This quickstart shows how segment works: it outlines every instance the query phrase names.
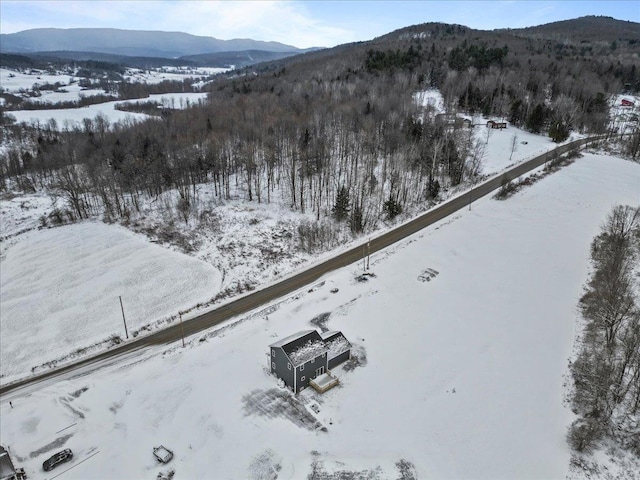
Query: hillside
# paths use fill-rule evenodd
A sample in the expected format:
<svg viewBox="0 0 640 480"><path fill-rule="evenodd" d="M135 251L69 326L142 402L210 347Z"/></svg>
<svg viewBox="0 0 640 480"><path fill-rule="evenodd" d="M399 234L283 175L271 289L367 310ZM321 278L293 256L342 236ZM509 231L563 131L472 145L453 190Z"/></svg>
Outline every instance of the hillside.
<svg viewBox="0 0 640 480"><path fill-rule="evenodd" d="M614 42L635 43L640 42L640 24L635 22L617 20L611 17L599 16L588 16L580 18L556 22L527 28L503 30L519 36L564 41L570 41L575 43L606 42L610 44Z"/></svg>

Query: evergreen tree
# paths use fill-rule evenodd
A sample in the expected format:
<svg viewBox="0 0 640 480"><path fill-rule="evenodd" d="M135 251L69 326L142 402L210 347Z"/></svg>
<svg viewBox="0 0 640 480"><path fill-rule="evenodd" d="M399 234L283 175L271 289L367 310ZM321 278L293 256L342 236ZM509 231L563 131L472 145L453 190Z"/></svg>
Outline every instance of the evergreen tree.
<svg viewBox="0 0 640 480"><path fill-rule="evenodd" d="M364 226L363 211L361 205L355 204L353 208L350 218L350 228L352 233L356 234L360 233L364 230Z"/></svg>
<svg viewBox="0 0 640 480"><path fill-rule="evenodd" d="M386 215L388 220L392 220L394 218L402 212L402 206L394 196L390 195L387 201L385 201L383 206L383 210Z"/></svg>
<svg viewBox="0 0 640 480"><path fill-rule="evenodd" d="M336 201L332 209L332 213L334 217L337 221L342 221L349 217L348 216L350 211L350 199L349 192L346 186L341 186L337 193Z"/></svg>
<svg viewBox="0 0 640 480"><path fill-rule="evenodd" d="M544 105L540 104L536 105L527 119L526 124L526 128L533 133L540 133L545 123L547 115Z"/></svg>
<svg viewBox="0 0 640 480"><path fill-rule="evenodd" d="M558 143L565 141L569 136L569 130L567 126L561 121L554 121L550 127L549 132L549 136L553 142Z"/></svg>

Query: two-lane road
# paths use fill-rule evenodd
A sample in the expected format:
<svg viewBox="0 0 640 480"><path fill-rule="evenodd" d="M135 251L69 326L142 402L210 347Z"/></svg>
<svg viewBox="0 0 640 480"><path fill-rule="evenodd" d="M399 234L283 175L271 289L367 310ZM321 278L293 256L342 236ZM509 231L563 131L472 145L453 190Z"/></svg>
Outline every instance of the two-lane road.
<svg viewBox="0 0 640 480"><path fill-rule="evenodd" d="M359 261L368 243L364 243L323 262L269 286L237 299L196 317L144 336L135 338L109 350L77 361L15 382L0 386L0 397L11 392L15 395L35 384L46 383L72 377L77 374L85 374L106 364L112 364L116 357L132 353L150 346L181 341L183 328L185 337L194 335L233 317L250 311L262 305L292 292L318 279L324 274ZM414 219L398 227L370 240L368 249L371 253L381 250L403 239L467 206L472 202L499 188L505 183L542 165L547 161L574 148L580 147L604 137L591 137L569 143L520 164L479 184L471 190L436 207Z"/></svg>

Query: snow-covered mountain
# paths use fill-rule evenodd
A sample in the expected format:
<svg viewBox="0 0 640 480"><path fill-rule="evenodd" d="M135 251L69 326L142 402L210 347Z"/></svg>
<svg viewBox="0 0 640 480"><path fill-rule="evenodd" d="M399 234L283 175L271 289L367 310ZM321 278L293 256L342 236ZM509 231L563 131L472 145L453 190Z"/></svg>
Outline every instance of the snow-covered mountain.
<svg viewBox="0 0 640 480"><path fill-rule="evenodd" d="M4 53L26 53L64 51L87 51L130 56L161 57L173 58L188 55L195 55L209 53L254 50L273 52L304 52L296 47L276 42L269 42L244 39L221 40L213 37L198 36L180 32L128 30L108 28L74 28L70 29L50 28L37 28L0 36L0 51Z"/></svg>

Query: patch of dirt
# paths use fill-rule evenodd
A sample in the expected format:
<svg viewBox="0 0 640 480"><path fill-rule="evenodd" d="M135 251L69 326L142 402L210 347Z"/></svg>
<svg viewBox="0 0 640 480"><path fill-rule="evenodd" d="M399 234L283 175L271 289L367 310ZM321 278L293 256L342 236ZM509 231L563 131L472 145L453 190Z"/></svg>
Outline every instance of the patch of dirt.
<svg viewBox="0 0 640 480"><path fill-rule="evenodd" d="M421 273L417 278L419 281L423 282L427 282L431 281L431 279L435 278L439 273L438 271L431 268L424 269Z"/></svg>
<svg viewBox="0 0 640 480"><path fill-rule="evenodd" d="M156 480L172 480L175 474L175 469L171 469L166 472L159 472L156 478Z"/></svg>
<svg viewBox="0 0 640 480"><path fill-rule="evenodd" d="M328 431L305 407L295 396L287 391L274 388L267 390L254 390L250 393L243 396L243 411L246 416L253 415L265 416L271 418L285 418L300 427L313 431L319 430L324 431Z"/></svg>
<svg viewBox="0 0 640 480"><path fill-rule="evenodd" d="M29 456L30 458L34 458L42 454L64 446L67 441L74 435L72 434L67 434L67 435L60 437L48 444L30 453Z"/></svg>
<svg viewBox="0 0 640 480"><path fill-rule="evenodd" d="M60 397L59 402L65 407L75 416L79 418L84 419L85 417L84 413L80 410L72 405L74 398L73 396L70 396L66 397Z"/></svg>
<svg viewBox="0 0 640 480"><path fill-rule="evenodd" d="M352 341L351 358L342 364L342 368L346 371L352 371L357 368L365 366L367 363L366 349L361 345L355 345Z"/></svg>
<svg viewBox="0 0 640 480"><path fill-rule="evenodd" d="M310 320L310 323L320 328L322 332L326 332L330 330L327 326L328 321L331 315L331 312L327 312L319 315Z"/></svg>
<svg viewBox="0 0 640 480"><path fill-rule="evenodd" d="M86 386L70 394L71 396L75 398L79 398L82 393L86 392L89 388L90 387Z"/></svg>
<svg viewBox="0 0 640 480"><path fill-rule="evenodd" d="M332 472L328 472L325 468L323 462L320 460L314 460L311 465L311 473L307 476L307 480L378 480L384 478L382 470L379 466L372 469L367 469L356 471L352 470L342 469Z"/></svg>
<svg viewBox="0 0 640 480"><path fill-rule="evenodd" d="M278 478L278 474L282 468L281 461L271 449L267 449L254 458L249 466L250 478L253 480L275 480Z"/></svg>

